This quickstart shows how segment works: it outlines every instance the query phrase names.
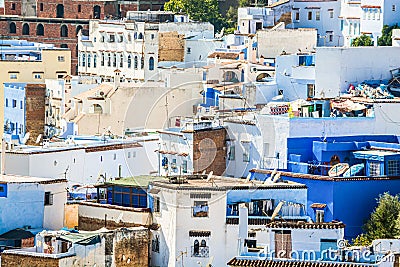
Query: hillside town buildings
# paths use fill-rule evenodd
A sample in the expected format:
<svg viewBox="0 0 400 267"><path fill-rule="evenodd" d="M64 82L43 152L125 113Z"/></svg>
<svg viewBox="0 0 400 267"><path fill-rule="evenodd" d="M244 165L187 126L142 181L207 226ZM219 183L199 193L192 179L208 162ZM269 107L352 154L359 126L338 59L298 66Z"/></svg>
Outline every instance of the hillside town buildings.
<svg viewBox="0 0 400 267"><path fill-rule="evenodd" d="M384 37L393 47L378 46L383 29L400 22L398 2L389 0L376 1L290 0L251 2L250 6L238 8L237 27L216 32L213 24L194 20L190 15L162 10L164 1L69 1L41 2L6 0L0 3L0 56L0 117L3 124L0 170L0 266L293 266L397 266L400 249L398 236L371 241L368 246L352 246L354 238L365 232L363 225L377 206L376 199L384 193L399 194L400 158L399 124L400 84L399 29ZM355 38L368 35L375 45L368 47L353 47ZM220 2L221 11L228 4Z"/></svg>

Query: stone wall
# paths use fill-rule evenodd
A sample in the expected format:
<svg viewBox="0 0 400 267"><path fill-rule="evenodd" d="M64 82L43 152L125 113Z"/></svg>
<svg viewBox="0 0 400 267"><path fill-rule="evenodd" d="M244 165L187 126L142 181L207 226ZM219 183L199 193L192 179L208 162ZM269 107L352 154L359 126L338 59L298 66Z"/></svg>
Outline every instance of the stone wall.
<svg viewBox="0 0 400 267"><path fill-rule="evenodd" d="M45 104L46 84L27 84L25 89L26 99L26 110L25 114L26 124L26 132L30 132L30 137L26 145L34 145L37 137L40 134L44 135L45 115Z"/></svg>
<svg viewBox="0 0 400 267"><path fill-rule="evenodd" d="M221 175L225 172L226 166L226 151L225 147L226 137L226 130L223 128L219 129L210 129L197 131L194 133L193 144L193 159L194 173L202 173L205 169L207 174L212 170L214 175Z"/></svg>
<svg viewBox="0 0 400 267"><path fill-rule="evenodd" d="M5 253L1 254L1 266L4 267L58 267L59 265L59 259L46 258L42 257L38 257L16 254L10 254Z"/></svg>
<svg viewBox="0 0 400 267"><path fill-rule="evenodd" d="M166 61L172 61L183 62L184 60L184 49L185 47L184 34L179 34L175 31L176 32L171 32L159 33L159 43L158 60L159 62Z"/></svg>

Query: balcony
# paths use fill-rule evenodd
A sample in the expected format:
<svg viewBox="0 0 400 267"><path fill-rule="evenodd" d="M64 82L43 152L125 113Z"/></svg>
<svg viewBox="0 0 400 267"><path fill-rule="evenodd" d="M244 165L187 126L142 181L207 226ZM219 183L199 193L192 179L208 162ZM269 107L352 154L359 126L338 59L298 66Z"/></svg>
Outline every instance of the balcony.
<svg viewBox="0 0 400 267"><path fill-rule="evenodd" d="M207 246L192 246L191 249L191 257L209 258L209 247Z"/></svg>

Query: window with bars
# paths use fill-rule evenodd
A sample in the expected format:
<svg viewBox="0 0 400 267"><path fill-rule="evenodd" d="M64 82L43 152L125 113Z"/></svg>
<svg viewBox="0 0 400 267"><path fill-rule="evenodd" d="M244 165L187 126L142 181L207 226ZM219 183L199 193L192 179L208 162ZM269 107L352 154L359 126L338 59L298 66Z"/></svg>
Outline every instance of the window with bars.
<svg viewBox="0 0 400 267"><path fill-rule="evenodd" d="M380 176L381 174L380 168L381 166L380 162L370 162L369 166L370 176Z"/></svg>
<svg viewBox="0 0 400 267"><path fill-rule="evenodd" d="M396 176L400 175L400 161L396 160L389 160L388 163L388 175L391 176Z"/></svg>
<svg viewBox="0 0 400 267"><path fill-rule="evenodd" d="M53 194L50 192L45 192L44 205L46 206L53 205Z"/></svg>

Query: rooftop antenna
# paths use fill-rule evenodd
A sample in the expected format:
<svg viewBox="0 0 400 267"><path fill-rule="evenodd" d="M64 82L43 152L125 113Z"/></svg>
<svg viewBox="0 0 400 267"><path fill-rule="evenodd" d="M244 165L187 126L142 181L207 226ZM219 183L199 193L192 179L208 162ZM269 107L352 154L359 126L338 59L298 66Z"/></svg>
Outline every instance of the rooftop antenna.
<svg viewBox="0 0 400 267"><path fill-rule="evenodd" d="M210 172L207 177L207 180L205 181L210 182L211 180L213 175L213 171L210 171Z"/></svg>
<svg viewBox="0 0 400 267"><path fill-rule="evenodd" d="M25 145L28 140L30 136L30 132L27 132L24 136L22 142L24 145Z"/></svg>
<svg viewBox="0 0 400 267"><path fill-rule="evenodd" d="M35 142L36 144L40 144L39 143L42 137L42 134L39 134L37 137L36 141Z"/></svg>
<svg viewBox="0 0 400 267"><path fill-rule="evenodd" d="M281 172L278 172L274 177L272 181L273 183L277 183L279 180L281 176Z"/></svg>
<svg viewBox="0 0 400 267"><path fill-rule="evenodd" d="M271 221L273 221L280 211L282 207L285 202L284 201L280 201L274 210L272 215L271 217Z"/></svg>
<svg viewBox="0 0 400 267"><path fill-rule="evenodd" d="M186 255L187 255L187 251L185 248L185 251L180 251L178 256L176 257L176 261L178 261L181 257L182 261L181 263L183 267L184 265L183 260L183 256Z"/></svg>

